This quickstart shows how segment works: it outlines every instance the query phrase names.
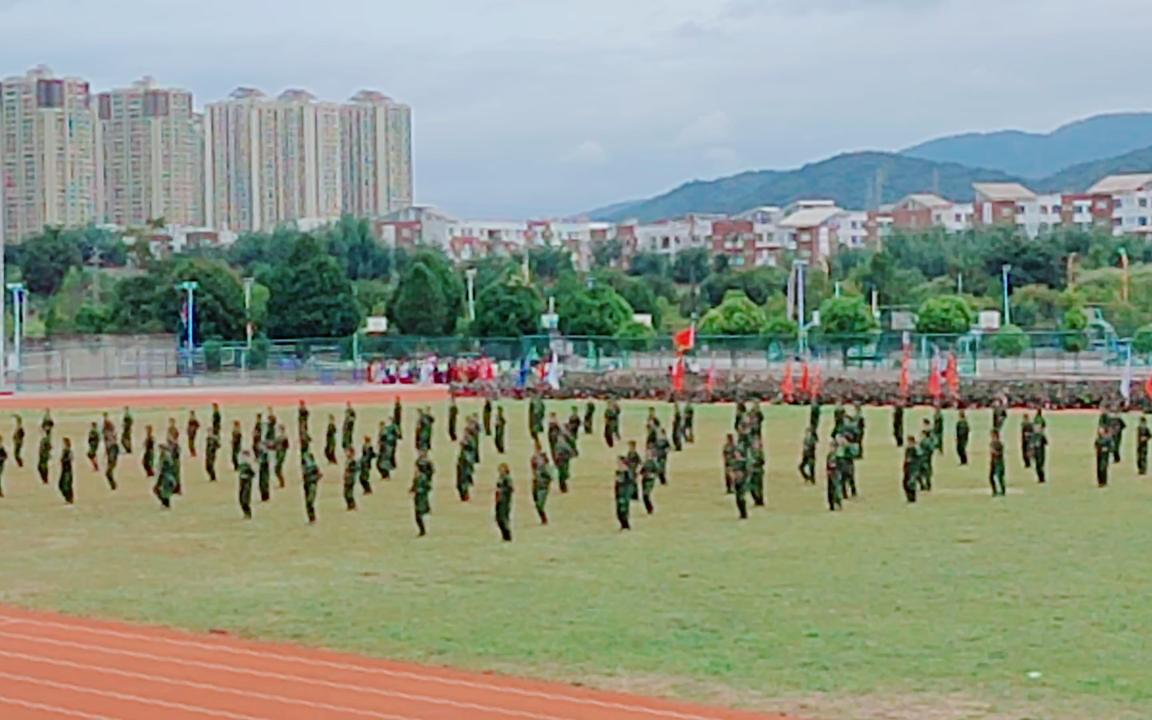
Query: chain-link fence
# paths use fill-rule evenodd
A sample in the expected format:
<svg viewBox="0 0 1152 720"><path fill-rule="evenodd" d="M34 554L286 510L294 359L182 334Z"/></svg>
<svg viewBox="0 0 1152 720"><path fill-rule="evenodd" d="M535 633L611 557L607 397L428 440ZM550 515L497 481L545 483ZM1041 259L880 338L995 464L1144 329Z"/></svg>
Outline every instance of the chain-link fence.
<svg viewBox="0 0 1152 720"><path fill-rule="evenodd" d="M20 390L90 389L192 385L305 384L344 384L365 382L381 373L417 377L430 362L439 367L484 356L506 375L557 356L567 372L667 372L678 356L672 338L568 337L552 335L498 338L369 336L352 337L269 341L261 338L251 344L206 342L189 357L172 336L97 336L26 343L19 355L9 354L8 385ZM1140 369L1152 366L1150 354L1134 352L1129 341L1097 339L1083 333L1023 333L1009 340L997 335L926 335L880 332L854 336L837 336L815 333L806 336L699 336L687 357L693 369L750 375L781 372L788 363L801 359L829 374L880 375L899 372L906 346L915 372L923 373L947 354L954 354L961 375L993 377L1120 377L1129 363Z"/></svg>

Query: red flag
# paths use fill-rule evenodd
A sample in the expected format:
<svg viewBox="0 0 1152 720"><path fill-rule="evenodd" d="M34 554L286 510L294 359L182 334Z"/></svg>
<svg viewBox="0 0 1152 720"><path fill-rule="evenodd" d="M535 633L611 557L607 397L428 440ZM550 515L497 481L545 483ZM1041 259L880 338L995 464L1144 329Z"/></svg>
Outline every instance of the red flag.
<svg viewBox="0 0 1152 720"><path fill-rule="evenodd" d="M805 361L802 366L801 374L799 384L799 393L811 396L810 375L809 364Z"/></svg>
<svg viewBox="0 0 1152 720"><path fill-rule="evenodd" d="M794 389L792 360L786 362L785 373L781 383L781 393L785 402L791 403L793 398Z"/></svg>
<svg viewBox="0 0 1152 720"><path fill-rule="evenodd" d="M945 376L948 387L953 400L958 399L959 384L959 380L957 359L954 353L949 353L946 366Z"/></svg>
<svg viewBox="0 0 1152 720"><path fill-rule="evenodd" d="M683 356L678 356L672 371L672 388L677 394L683 391L685 369Z"/></svg>
<svg viewBox="0 0 1152 720"><path fill-rule="evenodd" d="M818 398L820 394L822 383L822 378L819 364L813 368L813 371L811 389L811 398Z"/></svg>
<svg viewBox="0 0 1152 720"><path fill-rule="evenodd" d="M929 385L928 387L929 393L934 399L938 400L942 396L941 375L939 371L939 367L938 356L933 355L932 362L929 378Z"/></svg>
<svg viewBox="0 0 1152 720"><path fill-rule="evenodd" d="M1152 401L1152 376L1151 374L1145 383L1144 388L1146 396Z"/></svg>
<svg viewBox="0 0 1152 720"><path fill-rule="evenodd" d="M899 385L900 394L904 398L909 397L910 379L911 347L906 343L903 349L900 372Z"/></svg>
<svg viewBox="0 0 1152 720"><path fill-rule="evenodd" d="M673 337L674 348L679 353L687 352L693 350L695 346L695 327L694 325L676 334Z"/></svg>

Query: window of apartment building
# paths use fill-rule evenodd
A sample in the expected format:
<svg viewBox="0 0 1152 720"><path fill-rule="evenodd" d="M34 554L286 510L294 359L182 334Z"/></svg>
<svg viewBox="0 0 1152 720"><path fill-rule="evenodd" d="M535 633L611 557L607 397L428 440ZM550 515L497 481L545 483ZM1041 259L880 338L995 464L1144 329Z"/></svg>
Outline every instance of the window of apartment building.
<svg viewBox="0 0 1152 720"><path fill-rule="evenodd" d="M1025 205L1019 204L1016 207L1016 212L1019 214L1024 214L1026 211Z"/></svg>
<svg viewBox="0 0 1152 720"><path fill-rule="evenodd" d="M1119 209L1123 207L1123 202L1122 198L1115 198L1114 203L1114 208Z"/></svg>
<svg viewBox="0 0 1152 720"><path fill-rule="evenodd" d="M1049 214L1049 207L1045 205L1041 205L1043 206L1040 206L1040 214L1045 215Z"/></svg>
<svg viewBox="0 0 1152 720"><path fill-rule="evenodd" d="M1061 205L1056 205L1052 206L1051 210L1053 214L1059 214L1061 213L1063 209Z"/></svg>
<svg viewBox="0 0 1152 720"><path fill-rule="evenodd" d="M1141 227L1148 227L1148 216L1140 216L1137 220L1137 225Z"/></svg>
<svg viewBox="0 0 1152 720"><path fill-rule="evenodd" d="M1138 201L1138 206L1142 208L1144 208L1148 207L1148 199L1146 198L1140 198Z"/></svg>
<svg viewBox="0 0 1152 720"><path fill-rule="evenodd" d="M1122 222L1121 218L1115 218L1114 217L1113 222L1114 227L1120 227Z"/></svg>

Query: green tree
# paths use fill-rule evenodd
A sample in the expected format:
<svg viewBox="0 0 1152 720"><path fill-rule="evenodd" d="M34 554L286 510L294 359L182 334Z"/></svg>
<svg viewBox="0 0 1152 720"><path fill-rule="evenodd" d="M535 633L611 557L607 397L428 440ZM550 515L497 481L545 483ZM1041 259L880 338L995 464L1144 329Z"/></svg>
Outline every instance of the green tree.
<svg viewBox="0 0 1152 720"><path fill-rule="evenodd" d="M405 261L408 266L420 262L436 275L445 298L445 317L443 330L439 334L450 334L455 332L457 321L463 316L465 299L465 280L444 253L436 248L422 247L408 255ZM406 271L402 268L401 275Z"/></svg>
<svg viewBox="0 0 1152 720"><path fill-rule="evenodd" d="M794 321L781 314L768 315L763 331L765 335L781 337L785 336L790 337L796 337L798 330L798 324Z"/></svg>
<svg viewBox="0 0 1152 720"><path fill-rule="evenodd" d="M429 336L437 336L445 334L447 323L447 305L440 280L435 273L422 262L417 261L406 270L401 280L389 309L389 317L392 324L404 335Z"/></svg>
<svg viewBox="0 0 1152 720"><path fill-rule="evenodd" d="M641 352L650 349L656 334L652 328L642 323L628 321L618 331L616 337L622 342L618 343L622 349L634 352Z"/></svg>
<svg viewBox="0 0 1152 720"><path fill-rule="evenodd" d="M1019 326L1007 325L1001 328L994 334L989 337L987 341L990 349L998 357L1018 357L1030 348L1030 339Z"/></svg>
<svg viewBox="0 0 1152 720"><path fill-rule="evenodd" d="M523 283L521 279L514 277L502 283L491 284L482 290L477 297L476 319L473 325L473 332L480 337L518 337L538 332L541 315L544 309L543 300L536 289Z"/></svg>
<svg viewBox="0 0 1152 720"><path fill-rule="evenodd" d="M564 335L581 336L615 336L621 327L633 319L633 311L624 298L612 288L603 284L597 284L591 288L586 288L573 279L562 283L557 289L556 298L556 308L559 315L559 328Z"/></svg>
<svg viewBox="0 0 1152 720"><path fill-rule="evenodd" d="M668 275L668 260L666 256L660 254L648 252L641 252L632 256L629 262L628 274L634 276L654 276L663 277Z"/></svg>
<svg viewBox="0 0 1152 720"><path fill-rule="evenodd" d="M1089 348L1089 339L1087 334L1088 320L1087 316L1081 307L1075 306L1065 312L1061 322L1062 344L1066 352L1079 353Z"/></svg>
<svg viewBox="0 0 1152 720"><path fill-rule="evenodd" d="M1015 289L1012 295L1011 311L1012 319L1017 326L1029 328L1055 328L1059 315L1059 305L1060 293L1056 289L1041 285L1028 285Z"/></svg>
<svg viewBox="0 0 1152 720"><path fill-rule="evenodd" d="M176 285L185 281L195 281L198 285L194 295L194 330L196 343L210 337L240 341L245 336L244 323L244 302L242 284L236 273L223 262L201 259L180 259L167 265L153 276L158 280L157 288L158 298L153 306L163 314L160 320L173 330L178 330L181 307L184 302L184 293L176 289Z"/></svg>
<svg viewBox="0 0 1152 720"><path fill-rule="evenodd" d="M758 335L764 330L767 320L762 309L754 303L741 291L735 290L729 292L721 303L707 312L700 321L699 328L700 333L706 335Z"/></svg>
<svg viewBox="0 0 1152 720"><path fill-rule="evenodd" d="M325 252L320 243L311 235L301 235L294 243L286 263L273 272L270 286L271 300L268 316L268 334L275 338L346 337L357 331L361 319L351 284L337 262Z"/></svg>
<svg viewBox="0 0 1152 720"><path fill-rule="evenodd" d="M595 244L592 251L593 263L594 267L599 268L605 268L614 267L619 263L623 256L623 243L618 239L614 238L609 240Z"/></svg>
<svg viewBox="0 0 1152 720"><path fill-rule="evenodd" d="M24 241L20 253L21 268L24 280L30 292L39 295L50 295L55 292L70 268L79 267L83 260L80 244L75 236L64 232L57 228L48 228L43 232Z"/></svg>
<svg viewBox="0 0 1152 720"><path fill-rule="evenodd" d="M365 218L357 218L346 215L323 232L323 240L329 253L341 266L352 281L387 277L392 269L392 257L390 251L373 235L370 222Z"/></svg>
<svg viewBox="0 0 1152 720"><path fill-rule="evenodd" d="M867 334L876 328L876 322L869 307L861 296L843 296L838 298L833 297L823 301L820 305L820 330L824 335L847 337Z"/></svg>
<svg viewBox="0 0 1152 720"><path fill-rule="evenodd" d="M691 248L676 254L671 269L672 278L675 282L683 284L693 284L702 282L710 273L710 259L708 250L703 248Z"/></svg>
<svg viewBox="0 0 1152 720"><path fill-rule="evenodd" d="M537 247L531 249L528 254L529 265L532 278L536 280L544 280L555 281L563 274L573 272L571 252L561 248Z"/></svg>
<svg viewBox="0 0 1152 720"><path fill-rule="evenodd" d="M1132 345L1133 351L1142 355L1148 355L1152 354L1152 324L1148 324L1138 329L1134 336Z"/></svg>
<svg viewBox="0 0 1152 720"><path fill-rule="evenodd" d="M974 320L974 313L966 300L962 297L954 295L931 297L920 306L917 317L917 331L926 334L955 335L965 334L970 331Z"/></svg>

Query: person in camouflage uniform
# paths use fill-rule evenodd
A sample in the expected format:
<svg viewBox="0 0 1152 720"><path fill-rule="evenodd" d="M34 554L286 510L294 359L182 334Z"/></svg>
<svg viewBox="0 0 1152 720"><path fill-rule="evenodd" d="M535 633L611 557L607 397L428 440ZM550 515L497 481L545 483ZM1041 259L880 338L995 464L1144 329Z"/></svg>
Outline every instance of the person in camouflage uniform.
<svg viewBox="0 0 1152 720"><path fill-rule="evenodd" d="M661 485L667 485L667 465L669 453L671 446L666 433L662 427L657 426L657 434L655 440L647 449L656 457L659 467L659 481Z"/></svg>
<svg viewBox="0 0 1152 720"><path fill-rule="evenodd" d="M42 434L39 445L37 470L43 484L47 485L49 481L49 464L52 452L52 444L50 431Z"/></svg>
<svg viewBox="0 0 1152 720"><path fill-rule="evenodd" d="M1114 444L1113 439L1109 437L1108 427L1100 426L1097 431L1097 436L1094 443L1096 466L1096 477L1098 488L1106 488L1109 481L1108 476Z"/></svg>
<svg viewBox="0 0 1152 720"><path fill-rule="evenodd" d="M134 420L131 412L129 408L125 406L123 416L120 441L122 449L125 454L132 454L133 448L133 430Z"/></svg>
<svg viewBox="0 0 1152 720"><path fill-rule="evenodd" d="M321 474L318 464L310 451L304 451L301 458L304 498L306 513L309 524L315 524L317 518L315 507L318 491L318 486L321 479Z"/></svg>
<svg viewBox="0 0 1152 720"><path fill-rule="evenodd" d="M117 435L116 429L114 424L105 413L103 432L103 439L106 457L105 460L105 478L112 490L116 490L117 486L115 474L120 448L120 440Z"/></svg>
<svg viewBox="0 0 1152 720"><path fill-rule="evenodd" d="M250 520L252 516L251 503L253 488L253 481L256 474L251 466L252 454L246 450L241 453L238 472L239 480L239 486L238 499L244 518ZM171 454L171 445L163 453ZM164 461L162 457L162 466Z"/></svg>
<svg viewBox="0 0 1152 720"><path fill-rule="evenodd" d="M745 450L746 445L739 441L732 456L732 466L731 480L735 502L740 520L748 520L747 503L746 499L749 489L748 466Z"/></svg>
<svg viewBox="0 0 1152 720"><path fill-rule="evenodd" d="M575 454L572 436L569 430L565 428L560 433L553 451L553 458L557 473L558 486L561 494L567 494L570 474L571 461Z"/></svg>
<svg viewBox="0 0 1152 720"><path fill-rule="evenodd" d="M152 491L165 509L170 509L175 485L175 473L174 462L168 444L161 445L159 470ZM150 433L146 438L146 452L147 450L147 439L153 437ZM151 465L153 461L150 457L146 462ZM152 450L155 450L155 442L153 438ZM249 499L250 497L250 484L249 486ZM149 432L152 426L148 426Z"/></svg>
<svg viewBox="0 0 1152 720"><path fill-rule="evenodd" d="M556 454L556 447L559 441L562 429L555 412L552 412L549 417L547 436L549 447L549 452L554 462Z"/></svg>
<svg viewBox="0 0 1152 720"><path fill-rule="evenodd" d="M535 507L542 526L548 524L548 517L546 511L546 503L552 479L547 456L542 450L538 439L536 445L536 451L532 458L531 465L533 480L532 488Z"/></svg>
<svg viewBox="0 0 1152 720"><path fill-rule="evenodd" d="M1109 434L1111 439L1112 459L1113 463L1119 463L1121 459L1121 446L1124 432L1127 426L1125 421L1120 414L1115 414L1110 417L1111 425Z"/></svg>
<svg viewBox="0 0 1152 720"><path fill-rule="evenodd" d="M468 435L460 445L457 462L456 487L461 502L470 502L471 487L474 483L474 454L468 445L470 441Z"/></svg>
<svg viewBox="0 0 1152 720"><path fill-rule="evenodd" d="M944 452L944 439L945 425L942 407L937 401L934 411L932 425L932 432L933 436L932 440L933 446L935 452L942 455Z"/></svg>
<svg viewBox="0 0 1152 720"><path fill-rule="evenodd" d="M242 447L242 442L243 434L240 420L236 420L233 424L231 435L231 461L234 471L238 472L239 468L240 455Z"/></svg>
<svg viewBox="0 0 1152 720"><path fill-rule="evenodd" d="M747 410L746 405L743 399L737 399L734 409L734 419L733 430L739 435L742 431Z"/></svg>
<svg viewBox="0 0 1152 720"><path fill-rule="evenodd" d="M864 455L866 432L866 419L860 404L856 404L854 416L853 420L854 424L854 442L856 453L855 459L860 460L864 460Z"/></svg>
<svg viewBox="0 0 1152 720"><path fill-rule="evenodd" d="M505 439L507 422L504 413L503 405L496 407L496 415L494 439L494 444L498 453L502 455L505 453Z"/></svg>
<svg viewBox="0 0 1152 720"><path fill-rule="evenodd" d="M995 400L993 408L993 430L998 433L1002 432L1007 417L1006 400L1002 395Z"/></svg>
<svg viewBox="0 0 1152 720"><path fill-rule="evenodd" d="M543 432L545 415L545 406L544 402L539 395L533 395L529 403L529 430L531 437L535 440Z"/></svg>
<svg viewBox="0 0 1152 720"><path fill-rule="evenodd" d="M1029 437L1030 449L1029 454L1031 462L1035 470L1038 484L1046 484L1046 460L1048 440L1046 434L1046 424L1033 421L1032 430Z"/></svg>
<svg viewBox="0 0 1152 720"><path fill-rule="evenodd" d="M310 440L309 420L310 416L310 412L305 401L301 399L298 404L298 439L302 454L306 451L310 449L305 443L306 439Z"/></svg>
<svg viewBox="0 0 1152 720"><path fill-rule="evenodd" d="M335 416L330 414L325 437L325 446L324 451L325 457L328 463L333 465L337 464L336 448L337 438L337 428Z"/></svg>
<svg viewBox="0 0 1152 720"><path fill-rule="evenodd" d="M357 509L357 505L355 497L355 488L359 473L359 464L353 447L348 447L344 449L345 457L345 462L343 474L343 497L348 511L353 511Z"/></svg>
<svg viewBox="0 0 1152 720"><path fill-rule="evenodd" d="M416 469L410 491L413 497L414 517L418 530L418 537L424 537L427 531L424 518L431 512L430 499L433 484L434 466L428 456L427 451L419 451L416 463Z"/></svg>
<svg viewBox="0 0 1152 720"><path fill-rule="evenodd" d="M173 487L173 494L178 495L182 495L182 468L180 458L180 445L177 430L173 435L174 425L170 428L169 437L166 443L172 456L174 480Z"/></svg>
<svg viewBox="0 0 1152 720"><path fill-rule="evenodd" d="M22 451L26 436L26 432L23 425L21 416L15 415L15 427L13 435L13 456L18 468L23 466Z"/></svg>
<svg viewBox="0 0 1152 720"><path fill-rule="evenodd" d="M267 503L271 497L271 460L270 456L271 450L268 443L262 439L258 440L254 451L258 467L258 489L261 502Z"/></svg>
<svg viewBox="0 0 1152 720"><path fill-rule="evenodd" d="M917 488L919 472L918 464L920 460L919 450L914 436L909 436L904 447L903 473L902 486L908 503L917 503ZM903 441L899 444L904 445Z"/></svg>
<svg viewBox="0 0 1152 720"><path fill-rule="evenodd" d="M582 422L578 407L574 405L565 426L568 436L576 455L578 455L578 443Z"/></svg>
<svg viewBox="0 0 1152 720"><path fill-rule="evenodd" d="M400 431L398 425L393 421L387 423L381 422L381 429L378 438L377 469L382 480L389 480L392 471L397 468L397 449L400 439Z"/></svg>
<svg viewBox="0 0 1152 720"><path fill-rule="evenodd" d="M1030 416L1025 412L1022 418L1021 425L1021 446L1022 460L1025 468L1030 468L1032 464L1032 448L1033 425Z"/></svg>
<svg viewBox="0 0 1152 720"><path fill-rule="evenodd" d="M456 401L455 395L450 395L450 401L448 413L448 425L447 430L451 442L456 442L458 438L457 433L457 427L459 412L459 408Z"/></svg>
<svg viewBox="0 0 1152 720"><path fill-rule="evenodd" d="M430 452L432 448L432 443L433 427L435 419L431 413L429 408L421 408L418 417L415 439L416 448L418 452Z"/></svg>
<svg viewBox="0 0 1152 720"><path fill-rule="evenodd" d="M507 463L501 463L498 470L499 474L495 494L495 520L504 542L512 542L511 516L514 488L511 471Z"/></svg>
<svg viewBox="0 0 1152 720"><path fill-rule="evenodd" d="M1136 456L1138 474L1142 476L1146 475L1148 470L1148 462L1149 442L1152 437L1152 431L1150 431L1146 415L1142 415L1139 421L1137 432L1137 458Z"/></svg>
<svg viewBox="0 0 1152 720"><path fill-rule="evenodd" d="M843 495L841 481L841 443L840 439L833 437L826 458L826 466L825 464L827 488L826 493L829 510L835 512L843 509Z"/></svg>
<svg viewBox="0 0 1152 720"><path fill-rule="evenodd" d="M642 463L642 459L637 449L637 442L631 439L628 444L629 448L627 453L623 456L631 474L632 483L634 488L639 488L639 475ZM632 499L639 500L638 490L636 490Z"/></svg>
<svg viewBox="0 0 1152 720"><path fill-rule="evenodd" d="M989 480L994 498L1006 496L1005 477L1005 468L1004 447L998 431L993 430L991 434L990 449L990 461Z"/></svg>
<svg viewBox="0 0 1152 720"><path fill-rule="evenodd" d="M898 400L894 405L893 411L892 430L895 442L898 448L904 446L905 424L905 409L903 400Z"/></svg>
<svg viewBox="0 0 1152 720"><path fill-rule="evenodd" d="M87 437L87 457L94 472L99 470L97 460L99 447L101 440L99 428L97 423L94 420L91 424Z"/></svg>
<svg viewBox="0 0 1152 720"><path fill-rule="evenodd" d="M739 451L733 435L729 432L722 450L724 473L724 479L726 494L732 495L735 491L736 465L736 459Z"/></svg>
<svg viewBox="0 0 1152 720"><path fill-rule="evenodd" d="M200 423L195 414L195 410L190 410L186 428L186 433L188 445L189 456L193 458L197 457L196 444L196 440L200 427Z"/></svg>
<svg viewBox="0 0 1152 720"><path fill-rule="evenodd" d="M613 448L616 440L619 440L621 436L620 427L620 407L616 400L612 398L609 402L604 414L604 437L606 444L609 448Z"/></svg>
<svg viewBox="0 0 1152 720"><path fill-rule="evenodd" d="M918 468L920 472L919 477L919 491L932 492L934 470L933 467L935 450L935 438L934 427L927 419L918 444L919 454Z"/></svg>
<svg viewBox="0 0 1152 720"><path fill-rule="evenodd" d="M968 463L968 446L970 438L970 425L964 409L960 409L958 413L958 417L955 430L956 449L960 465L965 467Z"/></svg>
<svg viewBox="0 0 1152 720"><path fill-rule="evenodd" d="M401 401L399 396L397 396L394 401L392 417L392 421L398 428L402 428L402 418L403 410ZM402 433L400 438L402 440Z"/></svg>
<svg viewBox="0 0 1152 720"><path fill-rule="evenodd" d="M271 440L275 460L274 469L274 473L277 479L278 487L282 488L286 488L286 482L283 471L287 456L290 449L290 445L286 430L283 425L278 425L274 436Z"/></svg>
<svg viewBox="0 0 1152 720"><path fill-rule="evenodd" d="M482 418L484 434L486 436L492 436L493 405L491 394L486 394L485 397L482 412Z"/></svg>
<svg viewBox="0 0 1152 720"><path fill-rule="evenodd" d="M617 519L621 531L630 531L630 517L631 497L633 493L632 482L630 478L630 473L623 458L618 459L614 488L614 499Z"/></svg>
<svg viewBox="0 0 1152 720"><path fill-rule="evenodd" d="M142 465L147 478L153 478L155 474L156 443L152 425L147 425L143 448Z"/></svg>
<svg viewBox="0 0 1152 720"><path fill-rule="evenodd" d="M217 458L221 443L218 429L214 429L209 432L206 440L205 453L205 470L210 482L217 482L216 465ZM278 469L281 464L278 459Z"/></svg>
<svg viewBox="0 0 1152 720"><path fill-rule="evenodd" d="M584 434L589 435L593 434L594 430L594 425L596 406L594 401L590 400L586 402L583 418L583 430Z"/></svg>
<svg viewBox="0 0 1152 720"><path fill-rule="evenodd" d="M756 507L765 507L765 485L764 481L766 469L766 460L765 455L760 437L753 436L750 444L744 451L745 456L747 483L749 492Z"/></svg>
<svg viewBox="0 0 1152 720"><path fill-rule="evenodd" d="M855 462L857 455L854 427L849 420L845 420L844 431L840 436L837 451L838 471L842 499L853 498L857 497L858 491L855 479Z"/></svg>
<svg viewBox="0 0 1152 720"><path fill-rule="evenodd" d="M352 448L354 451L354 444L356 413L351 402L347 402L342 425L341 442L341 448L344 449Z"/></svg>
<svg viewBox="0 0 1152 720"><path fill-rule="evenodd" d="M683 418L679 403L673 400L673 415L671 439L673 449L677 452L682 452L683 448Z"/></svg>
<svg viewBox="0 0 1152 720"><path fill-rule="evenodd" d="M212 403L212 411L210 421L210 432L215 434L218 440L222 437L222 415L220 407L218 403Z"/></svg>
<svg viewBox="0 0 1152 720"><path fill-rule="evenodd" d="M357 474L359 483L362 491L365 496L373 494L373 490L371 482L371 474L374 468L376 456L370 436L364 435L361 448L361 454L357 462Z"/></svg>
<svg viewBox="0 0 1152 720"><path fill-rule="evenodd" d="M809 420L808 425L818 436L821 419L822 407L818 398L812 398L809 407Z"/></svg>
<svg viewBox="0 0 1152 720"><path fill-rule="evenodd" d="M640 467L641 493L644 506L649 515L654 514L654 507L652 496L661 472L660 461L650 452ZM635 473L629 468L630 483L635 484ZM631 494L628 499L632 499Z"/></svg>
<svg viewBox="0 0 1152 720"><path fill-rule="evenodd" d="M684 440L690 444L695 444L694 423L694 417L695 411L692 402L689 400L685 405L683 415L683 432Z"/></svg>
<svg viewBox="0 0 1152 720"><path fill-rule="evenodd" d="M70 438L65 437L62 441L63 447L60 462L60 475L58 485L60 491L67 504L71 505L74 501L73 482L73 457Z"/></svg>
<svg viewBox="0 0 1152 720"><path fill-rule="evenodd" d="M846 419L846 411L843 405L838 404L834 410L833 419L832 438L836 438L842 435L844 426Z"/></svg>
<svg viewBox="0 0 1152 720"><path fill-rule="evenodd" d="M817 430L810 425L805 430L801 460L798 468L801 475L806 484L815 484L816 480L815 471L815 467L818 439Z"/></svg>

